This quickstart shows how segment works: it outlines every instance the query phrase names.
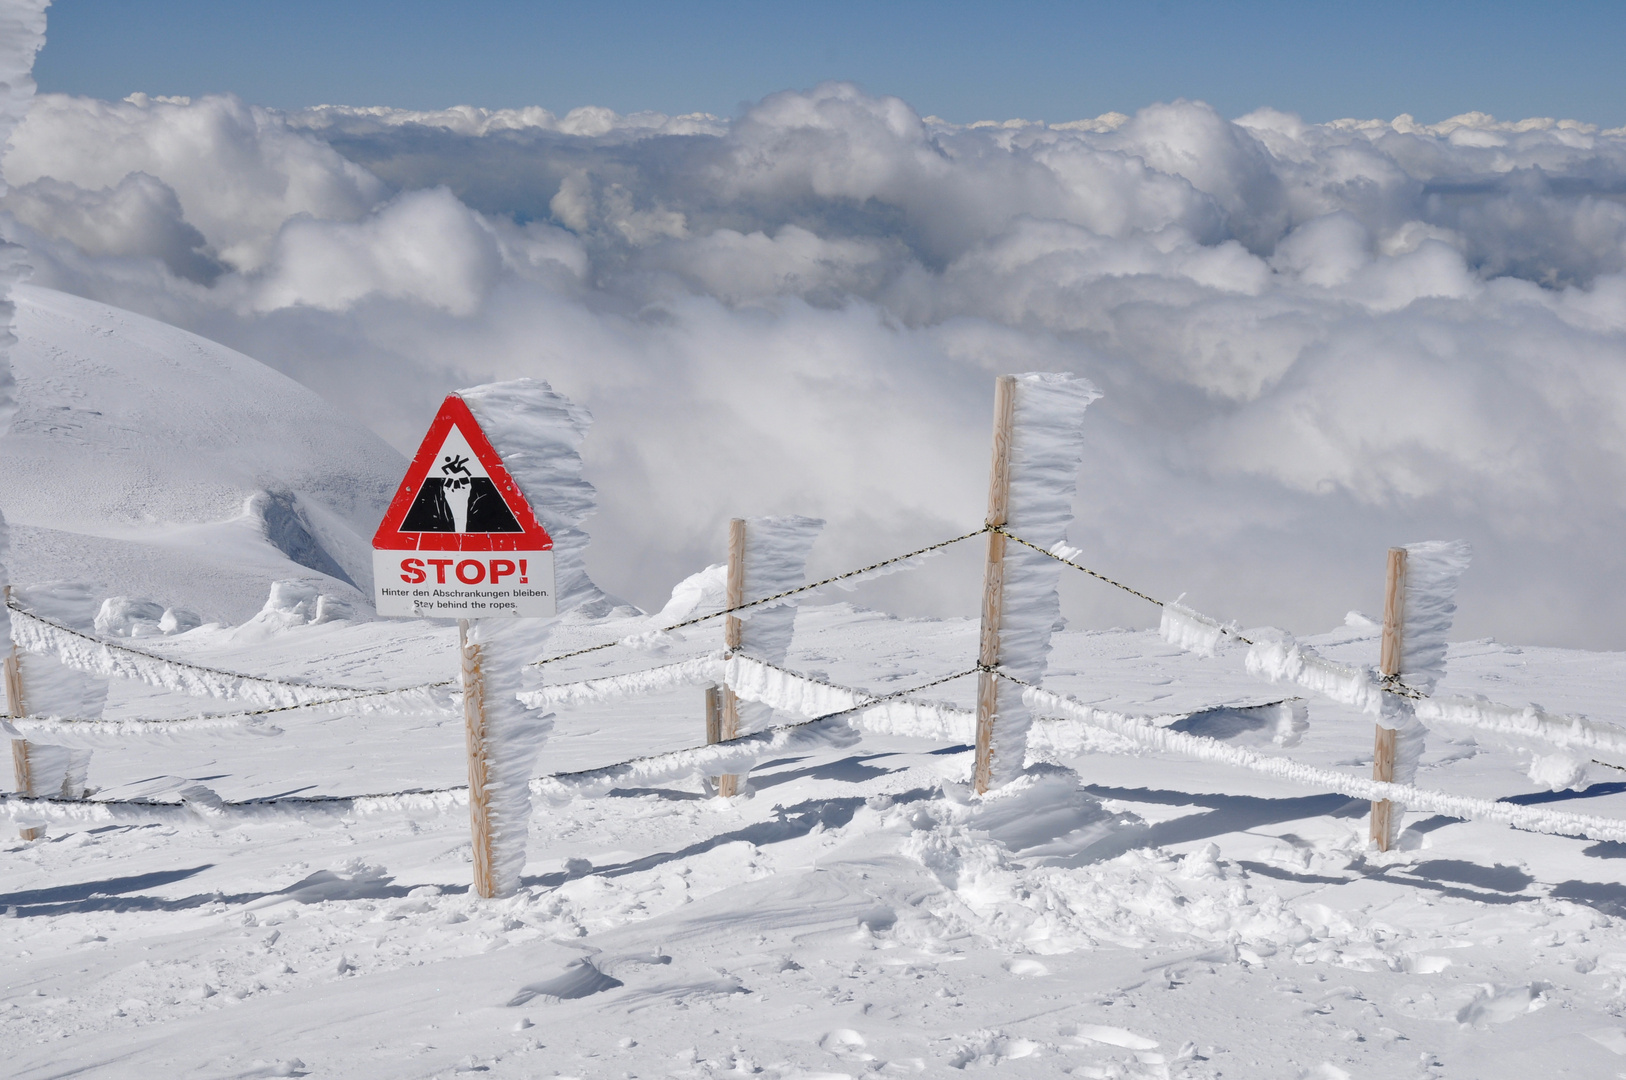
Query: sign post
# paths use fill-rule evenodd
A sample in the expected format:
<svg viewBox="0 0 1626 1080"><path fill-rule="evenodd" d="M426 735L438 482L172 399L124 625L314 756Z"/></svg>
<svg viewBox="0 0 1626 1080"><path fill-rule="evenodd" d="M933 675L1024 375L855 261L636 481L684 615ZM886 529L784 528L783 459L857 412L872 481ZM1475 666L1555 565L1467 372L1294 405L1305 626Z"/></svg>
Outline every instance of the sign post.
<svg viewBox="0 0 1626 1080"><path fill-rule="evenodd" d="M374 536L374 601L379 616L459 618L459 668L464 696L474 889L484 899L497 895L494 865L484 661L481 646L469 640L469 618L551 617L557 614L553 542L461 396L452 394L442 404Z"/></svg>

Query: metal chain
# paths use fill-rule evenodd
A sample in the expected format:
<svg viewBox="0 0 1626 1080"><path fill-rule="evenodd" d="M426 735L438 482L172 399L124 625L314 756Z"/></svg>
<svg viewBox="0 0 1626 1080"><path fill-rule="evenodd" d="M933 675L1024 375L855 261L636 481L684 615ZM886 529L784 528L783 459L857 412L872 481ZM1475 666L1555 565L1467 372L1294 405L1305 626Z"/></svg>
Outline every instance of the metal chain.
<svg viewBox="0 0 1626 1080"><path fill-rule="evenodd" d="M969 533L936 543L850 571L839 574L805 585L704 615L694 617L659 629L659 633L667 633L768 603L813 590L947 547L990 531L986 526ZM532 666L543 666L621 645L622 638L614 641L604 642L532 662Z"/></svg>

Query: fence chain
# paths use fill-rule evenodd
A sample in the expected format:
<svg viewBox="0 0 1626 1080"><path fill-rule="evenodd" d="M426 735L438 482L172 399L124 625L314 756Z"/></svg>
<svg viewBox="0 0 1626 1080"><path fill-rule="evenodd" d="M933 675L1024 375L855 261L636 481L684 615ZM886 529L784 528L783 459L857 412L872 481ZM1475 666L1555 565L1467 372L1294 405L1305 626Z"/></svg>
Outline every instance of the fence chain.
<svg viewBox="0 0 1626 1080"><path fill-rule="evenodd" d="M929 545L901 555L882 560L864 567L828 577L818 581L707 614L694 617L659 629L659 633L668 633L740 611L770 603L845 580L959 543L990 531L986 526L957 537ZM532 666L543 666L610 648L622 643L622 638L614 641L604 642L532 662Z"/></svg>

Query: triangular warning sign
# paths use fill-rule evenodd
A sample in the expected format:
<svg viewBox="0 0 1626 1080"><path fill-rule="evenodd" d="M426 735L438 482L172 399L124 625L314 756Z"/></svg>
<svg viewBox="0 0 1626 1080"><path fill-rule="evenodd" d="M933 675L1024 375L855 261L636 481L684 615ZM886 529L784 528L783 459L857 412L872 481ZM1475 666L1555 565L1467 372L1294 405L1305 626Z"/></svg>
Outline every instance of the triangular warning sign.
<svg viewBox="0 0 1626 1080"><path fill-rule="evenodd" d="M553 544L464 401L454 394L445 398L372 540L374 550L478 552L485 551L550 551Z"/></svg>

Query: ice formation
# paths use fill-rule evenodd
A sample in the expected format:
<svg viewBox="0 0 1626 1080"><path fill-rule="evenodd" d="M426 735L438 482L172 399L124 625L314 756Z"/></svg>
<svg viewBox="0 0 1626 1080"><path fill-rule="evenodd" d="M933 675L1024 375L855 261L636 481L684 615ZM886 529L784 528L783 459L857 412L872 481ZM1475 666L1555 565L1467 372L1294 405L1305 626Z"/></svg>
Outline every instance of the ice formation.
<svg viewBox="0 0 1626 1080"><path fill-rule="evenodd" d="M824 525L823 520L799 516L767 516L746 519L743 597L747 603L805 585L807 558ZM798 599L791 597L738 612L742 623L740 653L773 664L783 664L792 639ZM747 699L739 704L740 734L760 729L772 722L772 706Z"/></svg>
<svg viewBox="0 0 1626 1080"><path fill-rule="evenodd" d="M1162 606L1159 630L1160 636L1169 643L1200 656L1212 657L1228 627L1176 601Z"/></svg>
<svg viewBox="0 0 1626 1080"><path fill-rule="evenodd" d="M1424 694L1429 694L1445 671L1447 640L1456 610L1454 599L1460 577L1470 563L1471 549L1465 540L1420 542L1408 545L1404 588L1401 681Z"/></svg>
<svg viewBox="0 0 1626 1080"><path fill-rule="evenodd" d="M555 577L558 611L580 609L586 614L602 614L610 608L610 601L588 577L583 555L589 538L580 524L595 511L595 488L583 478L580 449L592 421L589 411L555 392L543 381L528 378L482 385L458 391L554 543Z"/></svg>
<svg viewBox="0 0 1626 1080"><path fill-rule="evenodd" d="M583 478L580 449L591 421L590 414L537 379L518 379L458 391L554 543L557 612L605 613L611 602L587 576L583 557L588 536L579 526L595 510L594 487ZM509 895L519 887L532 809L530 783L535 761L552 727L552 715L539 710L525 683L554 625L553 621L483 619L470 622L468 642L480 647L483 679L488 808L491 833L493 881L497 896Z"/></svg>
<svg viewBox="0 0 1626 1080"><path fill-rule="evenodd" d="M18 657L25 715L32 718L67 718L96 721L102 715L108 694L108 684L106 680L73 669L61 663L54 657L23 652Z"/></svg>
<svg viewBox="0 0 1626 1080"><path fill-rule="evenodd" d="M1423 699L1412 704L1417 717L1429 726L1459 727L1474 731L1476 739L1513 750L1528 759L1527 773L1531 781L1553 790L1583 790L1593 781L1593 764L1626 768L1626 727L1582 716L1549 713L1537 705L1511 706L1490 701L1482 697L1445 696Z"/></svg>
<svg viewBox="0 0 1626 1080"><path fill-rule="evenodd" d="M537 758L553 726L553 715L532 707L519 697L525 686L527 667L540 654L553 624L532 619L490 619L471 620L468 635L469 644L480 646L484 699L487 807L491 833L492 873L496 896L507 896L517 890L523 868L531 813L530 783Z"/></svg>
<svg viewBox="0 0 1626 1080"><path fill-rule="evenodd" d="M1427 696L1444 672L1448 639L1456 608L1454 601L1458 580L1469 564L1471 550L1466 541L1426 541L1408 545L1403 595L1400 670L1400 681ZM1393 782L1400 784L1412 784L1426 743L1427 729L1418 717L1413 700L1387 692L1381 696L1377 725L1394 731ZM1389 816L1388 846L1397 841L1405 807L1397 803Z"/></svg>
<svg viewBox="0 0 1626 1080"><path fill-rule="evenodd" d="M723 677L724 665L719 656L683 661L622 675L608 676L562 684L546 685L519 693L519 700L533 708L544 709L597 704L658 694L689 686L702 686L719 682Z"/></svg>
<svg viewBox="0 0 1626 1080"><path fill-rule="evenodd" d="M19 793L37 798L78 800L85 796L88 770L92 754L92 750L27 741L27 790ZM9 723L0 720L0 729L12 740L22 739L22 733Z"/></svg>
<svg viewBox="0 0 1626 1080"><path fill-rule="evenodd" d="M417 707L444 708L433 687L424 685L392 689L318 685L221 670L174 660L122 645L101 641L25 611L12 612L12 638L23 651L55 657L68 667L97 676L130 678L159 688L188 694L269 707L308 705L344 698L346 706L363 710Z"/></svg>
<svg viewBox="0 0 1626 1080"><path fill-rule="evenodd" d="M1044 552L1066 539L1084 446L1082 425L1085 408L1101 395L1088 381L1067 374L1033 373L1017 376L1010 457L1010 489L1005 529L1044 551L1009 541L1005 545L998 667L1004 672L1027 683L1038 683L1045 671L1052 633L1060 616L1058 584L1062 564ZM1022 687L1004 678L997 681L991 784L994 788L1015 778L1023 769L1031 714L1023 701Z"/></svg>
<svg viewBox="0 0 1626 1080"><path fill-rule="evenodd" d="M1282 630L1252 631L1255 641L1246 655L1245 664L1248 672L1274 682L1291 682L1321 694L1333 700L1376 716L1381 710L1383 693L1369 669L1337 663L1321 656L1310 646L1297 642L1292 635Z"/></svg>
<svg viewBox="0 0 1626 1080"><path fill-rule="evenodd" d="M759 763L793 750L849 746L857 742L861 733L842 723L800 723L763 730L728 742L655 755L584 772L539 778L530 782L532 791L554 802L605 793L616 788L647 786L656 783L705 776L746 774Z"/></svg>
<svg viewBox="0 0 1626 1080"><path fill-rule="evenodd" d="M1597 840L1626 840L1626 821L1418 788L1410 783L1386 783L1315 766L1159 726L1145 719L1103 710L1037 687L1023 692L1030 706L1121 736L1159 753L1177 753L1199 760L1220 763L1359 799L1388 800L1407 808L1463 818L1495 821L1521 829L1557 835L1582 836Z"/></svg>

